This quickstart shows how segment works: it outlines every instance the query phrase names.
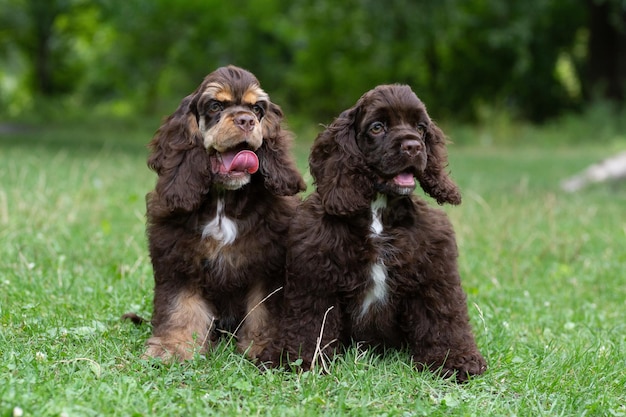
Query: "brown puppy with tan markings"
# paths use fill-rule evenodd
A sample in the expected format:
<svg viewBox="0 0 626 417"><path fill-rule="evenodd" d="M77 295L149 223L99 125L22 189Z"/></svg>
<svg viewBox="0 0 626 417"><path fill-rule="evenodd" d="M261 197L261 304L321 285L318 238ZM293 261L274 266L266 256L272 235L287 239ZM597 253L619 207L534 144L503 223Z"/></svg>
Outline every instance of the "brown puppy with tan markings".
<svg viewBox="0 0 626 417"><path fill-rule="evenodd" d="M276 329L267 327L268 317L278 313L277 296L271 296L283 283L287 226L299 200L294 195L304 189L305 185L290 154L291 134L281 127L282 111L261 88L253 74L240 68L229 66L218 69L207 76L197 90L183 99L178 109L162 125L151 142L148 164L158 175L156 187L147 197L147 232L155 282L152 338L147 341L146 357L183 360L191 358L195 352L204 353L221 331L235 334L238 348L254 359L273 336Z"/></svg>

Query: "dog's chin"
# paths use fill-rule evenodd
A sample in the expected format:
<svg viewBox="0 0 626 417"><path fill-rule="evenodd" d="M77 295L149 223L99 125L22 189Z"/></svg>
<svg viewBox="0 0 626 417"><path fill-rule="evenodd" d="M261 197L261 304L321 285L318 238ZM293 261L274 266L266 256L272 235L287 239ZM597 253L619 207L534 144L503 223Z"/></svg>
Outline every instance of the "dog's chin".
<svg viewBox="0 0 626 417"><path fill-rule="evenodd" d="M396 184L391 181L386 182L378 183L376 187L376 191L383 194L395 196L406 196L412 194L416 187L415 186L401 186Z"/></svg>
<svg viewBox="0 0 626 417"><path fill-rule="evenodd" d="M237 190L241 188L250 183L251 179L251 174L244 172L232 172L225 174L214 174L213 183L217 186L223 189L228 190Z"/></svg>

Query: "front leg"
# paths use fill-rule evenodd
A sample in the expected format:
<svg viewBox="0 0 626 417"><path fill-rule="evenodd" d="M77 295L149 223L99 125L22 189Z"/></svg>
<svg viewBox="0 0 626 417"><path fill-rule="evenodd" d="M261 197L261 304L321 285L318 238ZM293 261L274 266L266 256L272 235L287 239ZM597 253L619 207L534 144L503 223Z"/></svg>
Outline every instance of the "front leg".
<svg viewBox="0 0 626 417"><path fill-rule="evenodd" d="M434 293L430 291L423 291L424 296L406 301L403 316L400 321L404 324L413 360L419 370L428 369L435 371L440 370L442 377L455 377L458 382L465 382L470 376L482 374L487 369L486 362L477 348L470 326L464 293L459 285L454 288L450 288L444 293L431 297Z"/></svg>
<svg viewBox="0 0 626 417"><path fill-rule="evenodd" d="M159 247L166 240L151 239L151 256L153 265L155 282L152 323L153 327L153 334L146 343L147 347L144 357L159 358L166 361L191 359L196 351L203 352L217 316L215 308L204 296L202 291L198 286L200 271L197 267L193 267L194 263L181 248Z"/></svg>
<svg viewBox="0 0 626 417"><path fill-rule="evenodd" d="M144 357L159 358L168 362L175 360L181 361L191 359L196 352L203 353L206 348L209 336L216 319L216 315L213 306L203 298L201 294L190 289L169 286L164 283L155 287L155 293L153 319L153 334L146 343L147 348Z"/></svg>
<svg viewBox="0 0 626 417"><path fill-rule="evenodd" d="M210 333L218 317L216 308L206 297L201 287L206 278L205 273L200 261L199 246L199 233L187 227L185 223L171 217L154 217L155 205L154 195L148 202L148 224L147 233L155 283L152 320L153 333L146 343L144 358L159 358L165 361L184 360L191 359L196 351L203 352L206 348Z"/></svg>

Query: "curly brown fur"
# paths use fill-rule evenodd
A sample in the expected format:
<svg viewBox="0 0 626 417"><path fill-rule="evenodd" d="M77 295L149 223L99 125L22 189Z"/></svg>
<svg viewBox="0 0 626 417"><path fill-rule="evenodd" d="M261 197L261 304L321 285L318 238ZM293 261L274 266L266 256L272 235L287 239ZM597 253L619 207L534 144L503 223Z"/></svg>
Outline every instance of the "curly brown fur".
<svg viewBox="0 0 626 417"><path fill-rule="evenodd" d="M345 111L316 138L310 157L310 167L317 189L303 202L292 222L288 244L284 318L280 322L281 336L260 356L267 366L278 366L302 358L302 368L309 369L320 354L317 347L326 347L322 354L331 356L336 349L357 341L373 346L408 348L418 369L440 370L442 375L464 381L470 376L484 373L486 363L478 350L470 327L465 295L462 289L457 266L457 249L453 228L444 212L429 205L413 193L417 180L423 189L440 203L460 204L460 192L446 172L447 160L444 134L429 117L423 104L408 86L384 85L367 92L352 108Z"/></svg>
<svg viewBox="0 0 626 417"><path fill-rule="evenodd" d="M285 240L289 221L299 200L293 195L306 188L290 154L291 134L281 127L282 111L261 88L253 73L228 65L209 74L195 91L183 99L179 107L162 125L150 143L149 165L158 175L155 189L147 195L147 233L155 281L152 323L153 335L147 342L146 356L164 359L189 359L197 352L204 352L221 332L235 332L239 348L253 358L273 336L274 328L266 326L269 318L278 312L277 297L264 298L284 284Z"/></svg>

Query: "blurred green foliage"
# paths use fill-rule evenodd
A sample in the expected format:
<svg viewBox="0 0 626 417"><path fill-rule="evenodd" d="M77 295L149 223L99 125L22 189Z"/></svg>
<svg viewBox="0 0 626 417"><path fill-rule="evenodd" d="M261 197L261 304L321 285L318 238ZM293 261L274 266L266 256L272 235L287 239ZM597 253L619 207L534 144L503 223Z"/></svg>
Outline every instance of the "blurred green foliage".
<svg viewBox="0 0 626 417"><path fill-rule="evenodd" d="M232 63L253 71L274 100L286 109L323 123L356 101L361 94L379 83L409 83L437 117L479 121L495 109L538 122L580 107L593 98L593 88L586 73L591 52L589 10L610 4L611 8L602 15L616 32L626 39L626 4L620 0L543 0L513 1L491 0L276 0L0 0L0 116L14 117L42 110L46 101L56 109L94 109L106 114L167 113L215 67ZM592 78L596 84L603 82L603 76Z"/></svg>

